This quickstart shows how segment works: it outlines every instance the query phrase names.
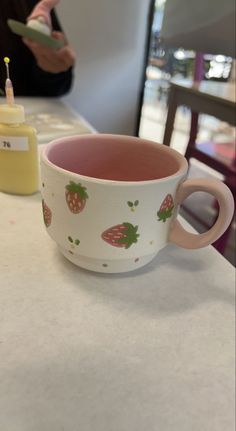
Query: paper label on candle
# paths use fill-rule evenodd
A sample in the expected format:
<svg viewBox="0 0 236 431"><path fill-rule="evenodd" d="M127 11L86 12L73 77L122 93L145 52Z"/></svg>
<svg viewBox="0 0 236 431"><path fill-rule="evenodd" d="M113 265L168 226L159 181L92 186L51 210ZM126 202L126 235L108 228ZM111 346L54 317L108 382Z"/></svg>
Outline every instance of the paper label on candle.
<svg viewBox="0 0 236 431"><path fill-rule="evenodd" d="M26 137L5 136L0 136L0 150L13 151L28 151L29 149L28 138Z"/></svg>

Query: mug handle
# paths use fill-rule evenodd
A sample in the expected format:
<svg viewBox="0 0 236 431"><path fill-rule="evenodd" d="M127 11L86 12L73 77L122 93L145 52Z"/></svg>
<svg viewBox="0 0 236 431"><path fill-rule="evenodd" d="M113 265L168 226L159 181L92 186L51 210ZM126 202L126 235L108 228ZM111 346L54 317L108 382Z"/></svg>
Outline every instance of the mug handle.
<svg viewBox="0 0 236 431"><path fill-rule="evenodd" d="M174 243L184 248L193 249L201 248L213 243L224 233L230 224L234 213L234 199L232 194L228 187L224 183L219 180L209 179L188 179L181 184L177 190L175 202L179 205L191 194L198 191L201 191L209 193L215 197L219 205L219 214L217 219L213 226L207 231L201 234L194 234L185 230L178 220L174 222L169 235L169 241Z"/></svg>

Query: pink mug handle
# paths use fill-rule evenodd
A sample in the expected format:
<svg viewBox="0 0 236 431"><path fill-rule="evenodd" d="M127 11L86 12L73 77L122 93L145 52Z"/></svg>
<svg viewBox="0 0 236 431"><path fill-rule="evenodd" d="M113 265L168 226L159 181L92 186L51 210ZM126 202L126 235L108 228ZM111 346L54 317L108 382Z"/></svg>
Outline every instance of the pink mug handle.
<svg viewBox="0 0 236 431"><path fill-rule="evenodd" d="M218 180L202 179L188 179L181 184L178 188L175 201L178 206L191 194L198 191L201 191L209 193L215 197L219 205L219 215L215 223L208 231L201 234L194 234L185 230L178 220L175 220L169 235L169 241L170 241L184 248L193 249L201 248L213 243L224 233L230 224L234 213L234 201L232 193L224 183Z"/></svg>

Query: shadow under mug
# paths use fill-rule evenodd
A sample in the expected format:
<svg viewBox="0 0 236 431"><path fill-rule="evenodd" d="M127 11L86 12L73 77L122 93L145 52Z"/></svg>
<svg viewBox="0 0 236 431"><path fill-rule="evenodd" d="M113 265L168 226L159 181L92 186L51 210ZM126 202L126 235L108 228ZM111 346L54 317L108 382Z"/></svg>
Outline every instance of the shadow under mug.
<svg viewBox="0 0 236 431"><path fill-rule="evenodd" d="M160 249L170 242L186 248L201 248L213 243L223 234L231 222L234 210L234 201L230 191L220 180L198 179L187 179L188 164L185 158L176 151L163 145L139 138L116 135L93 134L68 137L55 140L47 145L41 155L42 201L44 222L48 233L57 244L64 256L78 266L94 271L112 273L131 271L143 266L154 258ZM177 219L179 206L188 196L197 191L202 191L212 194L219 204L219 217L211 229L201 234L193 234L185 230Z"/></svg>

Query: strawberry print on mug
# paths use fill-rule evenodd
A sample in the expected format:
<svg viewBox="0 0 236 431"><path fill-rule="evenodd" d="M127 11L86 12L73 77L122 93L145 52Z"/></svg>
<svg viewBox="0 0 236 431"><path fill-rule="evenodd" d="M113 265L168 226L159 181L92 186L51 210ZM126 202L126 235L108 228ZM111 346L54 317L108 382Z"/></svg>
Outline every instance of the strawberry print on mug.
<svg viewBox="0 0 236 431"><path fill-rule="evenodd" d="M52 215L52 213L50 209L46 204L44 200L42 200L43 217L45 226L48 227L51 225Z"/></svg>
<svg viewBox="0 0 236 431"><path fill-rule="evenodd" d="M86 187L84 187L79 183L75 183L74 181L70 181L70 183L66 185L65 198L66 196L66 202L70 211L75 214L81 213L86 204L86 200L88 199L88 195L86 191Z"/></svg>
<svg viewBox="0 0 236 431"><path fill-rule="evenodd" d="M137 233L138 229L138 226L135 226L130 223L126 222L124 222L124 223L113 226L108 229L102 233L102 239L109 244L116 247L121 247L127 249L132 245L138 241L138 237L141 236Z"/></svg>
<svg viewBox="0 0 236 431"><path fill-rule="evenodd" d="M174 203L173 198L171 194L168 194L163 201L158 212L157 211L157 216L159 217L158 221L162 221L164 222L169 218L173 215L172 214L174 207Z"/></svg>

